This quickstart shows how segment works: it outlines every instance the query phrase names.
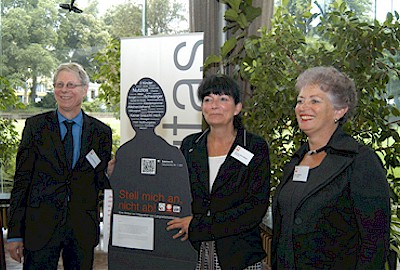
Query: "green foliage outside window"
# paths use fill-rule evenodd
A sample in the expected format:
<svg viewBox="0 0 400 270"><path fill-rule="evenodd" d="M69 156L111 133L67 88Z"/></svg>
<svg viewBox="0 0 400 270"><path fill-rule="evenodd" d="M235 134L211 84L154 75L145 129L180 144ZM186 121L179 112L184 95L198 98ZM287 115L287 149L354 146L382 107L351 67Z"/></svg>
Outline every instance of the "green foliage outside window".
<svg viewBox="0 0 400 270"><path fill-rule="evenodd" d="M99 98L104 101L109 110L114 112L115 117L119 118L120 114L120 37L128 37L139 36L143 34L138 26L137 22L141 20L141 14L138 7L130 3L126 3L108 11L105 16L105 20L106 24L110 23L110 32L112 37L109 39L105 48L94 55L94 59L98 66L98 72L93 77L97 82L101 83ZM182 5L174 0L147 0L147 13L146 11L147 21L145 26L146 31L149 35L164 34L176 34L185 30L174 29L171 25L186 20L182 14L183 9Z"/></svg>
<svg viewBox="0 0 400 270"><path fill-rule="evenodd" d="M10 192L13 182L13 176L15 165L13 161L15 157L15 153L19 142L18 139L18 133L15 127L16 120L12 119L8 119L0 117L0 184L0 192ZM16 108L20 108L23 106L17 102L17 98L7 79L3 77L0 77L0 110L3 111L7 109Z"/></svg>

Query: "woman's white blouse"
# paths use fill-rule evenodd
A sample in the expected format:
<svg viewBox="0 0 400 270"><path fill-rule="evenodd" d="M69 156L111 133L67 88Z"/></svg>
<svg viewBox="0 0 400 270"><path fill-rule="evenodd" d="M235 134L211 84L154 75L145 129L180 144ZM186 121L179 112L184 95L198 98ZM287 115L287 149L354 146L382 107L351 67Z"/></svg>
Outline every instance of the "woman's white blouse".
<svg viewBox="0 0 400 270"><path fill-rule="evenodd" d="M225 160L227 156L228 155L223 155L225 156L221 156L209 157L209 176L210 184L209 186L210 190L209 190L211 194L212 187L215 181L215 179L219 170L219 169Z"/></svg>

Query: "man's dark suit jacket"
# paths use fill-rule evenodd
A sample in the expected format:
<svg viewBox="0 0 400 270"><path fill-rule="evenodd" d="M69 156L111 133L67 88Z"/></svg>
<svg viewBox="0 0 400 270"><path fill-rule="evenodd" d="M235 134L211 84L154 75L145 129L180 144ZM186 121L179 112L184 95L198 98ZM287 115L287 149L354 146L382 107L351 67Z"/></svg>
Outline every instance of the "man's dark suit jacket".
<svg viewBox="0 0 400 270"><path fill-rule="evenodd" d="M71 171L67 169L63 144L62 144L58 119L56 111L54 111L27 118L17 155L16 168L14 183L14 187L11 194L9 227L8 232L8 238L23 238L25 248L32 250L38 250L44 247L52 237L58 226L65 223L68 209L68 223L74 231L77 239L80 243L93 246L97 246L99 239L99 215L98 206L99 200L98 196L99 190L110 187L104 172L111 155L112 137L111 129L100 121L83 113L83 122L80 155L75 166ZM101 162L94 168L85 157L93 148Z"/></svg>

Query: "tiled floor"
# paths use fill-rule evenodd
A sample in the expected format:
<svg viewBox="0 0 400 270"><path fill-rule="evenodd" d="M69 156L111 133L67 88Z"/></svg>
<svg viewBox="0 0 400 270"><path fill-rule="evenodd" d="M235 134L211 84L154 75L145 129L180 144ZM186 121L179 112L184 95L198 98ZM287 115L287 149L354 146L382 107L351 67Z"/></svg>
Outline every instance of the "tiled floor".
<svg viewBox="0 0 400 270"><path fill-rule="evenodd" d="M97 246L95 250L94 261L94 270L107 270L108 268L107 253L103 251L102 250L103 241L101 241L98 247ZM21 270L22 268L22 264L20 264L15 261L10 257L8 252L6 252L6 269L9 270ZM58 268L60 270L64 269L61 260L60 260ZM3 234L5 238L6 236L6 232L4 232Z"/></svg>
<svg viewBox="0 0 400 270"><path fill-rule="evenodd" d="M103 251L104 242L102 236L101 239L100 244L96 247L95 251L94 260L94 270L108 270L108 266L107 253ZM22 264L20 264L11 259L8 253L6 251L6 264L7 270L22 270ZM58 270L63 270L62 262L60 260ZM400 270L400 263L398 262L397 266L397 270ZM6 237L6 231L2 234Z"/></svg>

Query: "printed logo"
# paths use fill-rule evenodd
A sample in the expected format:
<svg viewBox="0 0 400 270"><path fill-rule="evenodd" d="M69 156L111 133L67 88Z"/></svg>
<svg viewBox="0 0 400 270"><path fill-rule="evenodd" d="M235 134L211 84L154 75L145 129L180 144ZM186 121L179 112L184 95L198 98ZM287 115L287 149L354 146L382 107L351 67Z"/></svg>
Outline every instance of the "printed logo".
<svg viewBox="0 0 400 270"><path fill-rule="evenodd" d="M158 204L158 211L163 212L167 211L166 210L166 204L161 202L159 203Z"/></svg>
<svg viewBox="0 0 400 270"><path fill-rule="evenodd" d="M173 212L176 213L180 213L181 211L181 207L178 205L174 205L173 208Z"/></svg>

